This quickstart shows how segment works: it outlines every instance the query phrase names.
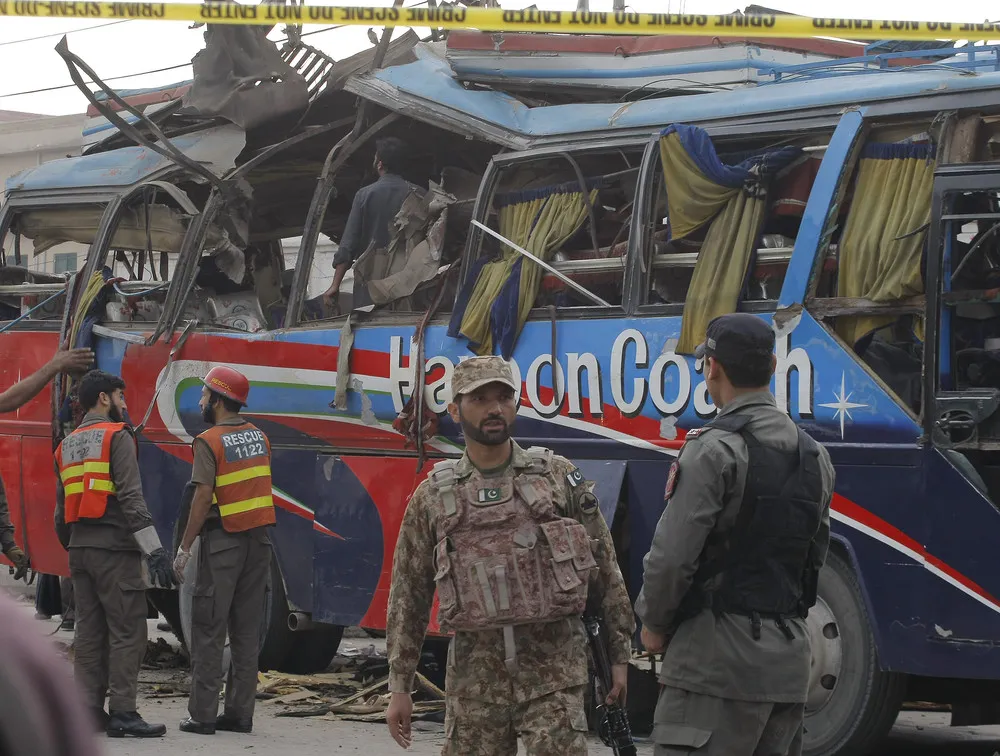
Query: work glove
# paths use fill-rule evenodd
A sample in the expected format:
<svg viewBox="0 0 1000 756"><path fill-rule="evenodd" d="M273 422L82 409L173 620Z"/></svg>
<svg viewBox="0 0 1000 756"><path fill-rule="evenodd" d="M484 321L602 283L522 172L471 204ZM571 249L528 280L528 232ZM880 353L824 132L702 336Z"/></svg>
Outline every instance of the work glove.
<svg viewBox="0 0 1000 756"><path fill-rule="evenodd" d="M33 571L30 580L27 577L31 565L28 557L18 546L13 546L4 553L6 557L14 564L9 573L14 575L14 580L26 579L26 583L29 584L35 579Z"/></svg>
<svg viewBox="0 0 1000 756"><path fill-rule="evenodd" d="M153 587L160 588L171 588L177 585L169 558L165 550L162 547L155 550L146 557L150 580Z"/></svg>
<svg viewBox="0 0 1000 756"><path fill-rule="evenodd" d="M189 560L191 556L190 552L185 550L179 546L177 552L173 565L174 574L178 583L183 583L184 579L184 572Z"/></svg>

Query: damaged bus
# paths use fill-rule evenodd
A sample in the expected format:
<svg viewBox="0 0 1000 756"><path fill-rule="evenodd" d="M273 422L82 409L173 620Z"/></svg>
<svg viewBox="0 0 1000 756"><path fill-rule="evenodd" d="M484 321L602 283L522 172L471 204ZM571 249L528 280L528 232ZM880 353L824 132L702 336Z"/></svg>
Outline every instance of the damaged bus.
<svg viewBox="0 0 1000 756"><path fill-rule="evenodd" d="M778 338L774 391L780 406L829 451L837 470L831 550L808 621L814 653L804 741L810 756L864 754L884 737L907 700L950 703L954 725L1000 722L1000 570L991 550L1000 537L1000 89L996 47L901 51L907 74L880 71L875 58L776 65L756 87L613 102L547 103L463 83L434 44L420 43L377 71L355 70L314 100L306 118L277 134L178 111L153 120L177 153L166 156L119 136L76 157L27 170L10 182L0 224L4 245L0 299L7 311L0 341L6 383L38 367L64 338L95 347L99 367L123 375L139 436L144 489L163 541L173 543L191 461L190 441L201 429L198 379L215 363L233 364L253 382L248 413L272 440L278 525L261 665L303 670L326 666L346 625L383 630L394 544L408 496L435 460L461 453L461 435L444 411L454 364L473 353L500 353L511 360L521 386L516 434L521 443L549 446L573 460L594 484L633 599L642 583L642 561L662 510L668 468L686 436L715 413L693 350L713 314L744 310L771 322ZM39 570L66 574L66 559L52 532L52 445L70 422L72 389L57 383L50 395L0 420L0 467L22 542ZM356 265L353 289L332 311L308 289L319 235L340 238L354 191L369 181L373 137L400 135L413 149L407 177L418 186L397 215L388 249L368 249ZM31 272L31 256L70 242L88 245L86 263L69 282ZM637 660L629 703L637 717L656 700L648 662ZM279 242L302 236L294 267L286 270ZM370 109L359 129L352 114L356 97ZM157 605L176 616L176 596L158 594Z"/></svg>

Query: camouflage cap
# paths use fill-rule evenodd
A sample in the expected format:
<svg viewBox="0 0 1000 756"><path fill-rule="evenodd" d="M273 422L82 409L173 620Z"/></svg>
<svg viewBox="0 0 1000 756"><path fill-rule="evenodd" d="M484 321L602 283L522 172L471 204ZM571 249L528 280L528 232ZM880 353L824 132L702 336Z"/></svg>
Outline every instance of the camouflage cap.
<svg viewBox="0 0 1000 756"><path fill-rule="evenodd" d="M456 396L467 393L487 384L497 382L505 385L516 391L517 390L509 362L498 356L476 356L461 362L454 368L451 381L452 395Z"/></svg>

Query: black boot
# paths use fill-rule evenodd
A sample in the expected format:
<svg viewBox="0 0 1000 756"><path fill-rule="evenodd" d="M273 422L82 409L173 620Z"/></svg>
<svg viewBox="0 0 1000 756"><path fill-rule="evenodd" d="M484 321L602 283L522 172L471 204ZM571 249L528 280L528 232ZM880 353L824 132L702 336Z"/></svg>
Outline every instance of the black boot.
<svg viewBox="0 0 1000 756"><path fill-rule="evenodd" d="M216 730L216 723L210 723L200 722L193 719L190 716L181 721L179 728L182 732L205 735L214 735Z"/></svg>
<svg viewBox="0 0 1000 756"><path fill-rule="evenodd" d="M165 734L166 726L162 724L147 724L136 711L126 712L111 711L109 723L107 727L107 736L116 738L131 737L146 738L159 737Z"/></svg>
<svg viewBox="0 0 1000 756"><path fill-rule="evenodd" d="M248 733L252 732L253 724L252 718L241 718L224 713L218 717L215 725L217 730L241 733Z"/></svg>

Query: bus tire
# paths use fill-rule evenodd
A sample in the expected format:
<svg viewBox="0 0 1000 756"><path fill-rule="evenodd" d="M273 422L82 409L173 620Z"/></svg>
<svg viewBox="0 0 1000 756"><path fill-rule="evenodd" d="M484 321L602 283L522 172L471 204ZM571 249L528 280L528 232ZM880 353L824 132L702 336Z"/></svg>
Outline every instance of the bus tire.
<svg viewBox="0 0 1000 756"><path fill-rule="evenodd" d="M151 588L147 590L148 598L165 622L169 623L171 631L179 641L183 650L187 653L180 617L179 591L159 588Z"/></svg>
<svg viewBox="0 0 1000 756"><path fill-rule="evenodd" d="M327 669L336 654L340 644L344 630L343 626L327 625L319 625L310 629L293 632L293 644L281 667L281 671L296 674L311 674L321 672Z"/></svg>
<svg viewBox="0 0 1000 756"><path fill-rule="evenodd" d="M903 674L883 671L879 665L877 649L858 580L850 562L832 547L819 581L817 603L806 620L813 648L803 744L804 756L864 756L884 739L898 716L905 692L906 678Z"/></svg>
<svg viewBox="0 0 1000 756"><path fill-rule="evenodd" d="M258 667L260 671L278 670L286 671L283 665L294 644L294 635L287 625L289 609L280 569L276 562L276 555L272 553L268 586L269 601L266 608L264 635L258 658Z"/></svg>

